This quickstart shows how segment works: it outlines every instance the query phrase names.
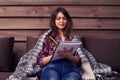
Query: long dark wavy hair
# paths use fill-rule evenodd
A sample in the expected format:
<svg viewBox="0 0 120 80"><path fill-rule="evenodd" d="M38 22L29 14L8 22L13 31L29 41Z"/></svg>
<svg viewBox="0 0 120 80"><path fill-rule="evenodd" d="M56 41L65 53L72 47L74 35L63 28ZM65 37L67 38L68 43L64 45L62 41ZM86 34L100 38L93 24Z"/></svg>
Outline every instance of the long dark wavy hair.
<svg viewBox="0 0 120 80"><path fill-rule="evenodd" d="M65 17L66 17L67 21L67 23L63 31L64 32L64 36L69 38L70 35L72 30L73 24L72 20L69 14L66 9L65 9L61 7L57 8L51 13L51 15L49 23L51 30L50 34L48 36L48 38L47 36L45 43L46 41L46 45L48 45L54 41L50 40L49 36L50 38L50 36L55 39L55 38L59 33L58 34L58 29L55 23L55 19L56 19L58 13L61 12L62 12Z"/></svg>
<svg viewBox="0 0 120 80"><path fill-rule="evenodd" d="M58 34L58 30L56 26L55 21L56 18L58 13L61 12L62 12L64 16L65 16L67 20L67 24L64 29L63 32L64 30L64 36L67 37L69 36L72 30L73 24L72 20L69 14L66 9L65 9L61 7L60 7L56 9L52 12L50 19L50 25L52 32L51 30L51 35L54 39Z"/></svg>

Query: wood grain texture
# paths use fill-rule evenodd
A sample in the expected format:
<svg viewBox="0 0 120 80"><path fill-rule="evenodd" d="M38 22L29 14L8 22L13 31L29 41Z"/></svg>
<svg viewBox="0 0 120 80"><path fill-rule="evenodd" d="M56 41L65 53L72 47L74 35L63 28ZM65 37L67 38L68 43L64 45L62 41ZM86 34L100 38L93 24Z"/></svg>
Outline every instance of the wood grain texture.
<svg viewBox="0 0 120 80"><path fill-rule="evenodd" d="M36 29L34 30L39 29L47 29L51 28L49 26L49 18L0 18L0 28L1 30L8 29L8 30L11 29L15 29L13 30L20 29ZM74 25L73 29L120 29L120 19L93 19L77 18L73 18L73 21Z"/></svg>
<svg viewBox="0 0 120 80"><path fill-rule="evenodd" d="M81 17L92 18L96 17L101 18L120 18L120 6L62 6L63 7L68 10L69 14L70 12L71 17ZM62 7L60 6L0 6L0 17L50 17L50 15L55 8L60 7Z"/></svg>
<svg viewBox="0 0 120 80"><path fill-rule="evenodd" d="M0 37L6 37L13 36L15 39L15 41L26 41L27 36L30 36L37 37L45 31L43 30L3 30L1 31L0 32Z"/></svg>
<svg viewBox="0 0 120 80"><path fill-rule="evenodd" d="M48 30L6 30L2 31L4 30L0 31L0 37L7 37L12 36L16 39L14 40L18 42L25 41L26 41L27 36L35 37L39 37L40 35L46 31ZM75 32L73 33L78 34L83 37L83 36L92 37L97 37L95 36L100 37L107 37L116 38L120 38L120 31L118 30L88 30L90 29L82 30L77 30L79 29L73 31Z"/></svg>
<svg viewBox="0 0 120 80"><path fill-rule="evenodd" d="M0 5L84 5L82 4L87 5L120 5L120 0L96 0L98 1L94 0L58 0L60 1L56 0L0 0Z"/></svg>

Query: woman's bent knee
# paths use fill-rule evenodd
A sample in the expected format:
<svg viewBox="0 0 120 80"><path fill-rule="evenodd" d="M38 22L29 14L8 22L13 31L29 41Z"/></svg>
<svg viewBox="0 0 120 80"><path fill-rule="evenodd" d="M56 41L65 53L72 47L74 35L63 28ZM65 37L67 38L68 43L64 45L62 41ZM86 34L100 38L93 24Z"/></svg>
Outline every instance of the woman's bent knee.
<svg viewBox="0 0 120 80"><path fill-rule="evenodd" d="M47 68L43 70L41 74L41 79L39 80L60 80L59 77L58 73L56 73L58 72L51 68Z"/></svg>
<svg viewBox="0 0 120 80"><path fill-rule="evenodd" d="M63 76L62 80L82 80L81 75L79 73L75 72L70 72L72 73L69 73L64 76Z"/></svg>

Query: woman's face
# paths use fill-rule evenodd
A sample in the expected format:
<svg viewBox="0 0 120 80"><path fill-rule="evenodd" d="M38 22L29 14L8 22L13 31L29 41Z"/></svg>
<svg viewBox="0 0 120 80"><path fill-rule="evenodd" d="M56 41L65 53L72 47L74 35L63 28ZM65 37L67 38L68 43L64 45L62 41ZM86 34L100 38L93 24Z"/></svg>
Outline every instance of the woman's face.
<svg viewBox="0 0 120 80"><path fill-rule="evenodd" d="M67 23L67 19L66 18L63 14L62 12L59 12L56 17L55 22L56 25L59 30L63 30L65 27Z"/></svg>

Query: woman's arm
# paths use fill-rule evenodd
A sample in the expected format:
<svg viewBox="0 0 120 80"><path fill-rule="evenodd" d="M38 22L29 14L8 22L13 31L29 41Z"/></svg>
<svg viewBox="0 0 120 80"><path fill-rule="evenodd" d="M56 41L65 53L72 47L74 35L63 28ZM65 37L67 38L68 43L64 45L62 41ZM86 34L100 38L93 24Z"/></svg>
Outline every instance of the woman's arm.
<svg viewBox="0 0 120 80"><path fill-rule="evenodd" d="M47 64L50 60L52 56L52 55L49 54L49 46L46 45L46 40L43 44L43 49L42 50L39 54L38 61L41 67L42 66L43 66Z"/></svg>

